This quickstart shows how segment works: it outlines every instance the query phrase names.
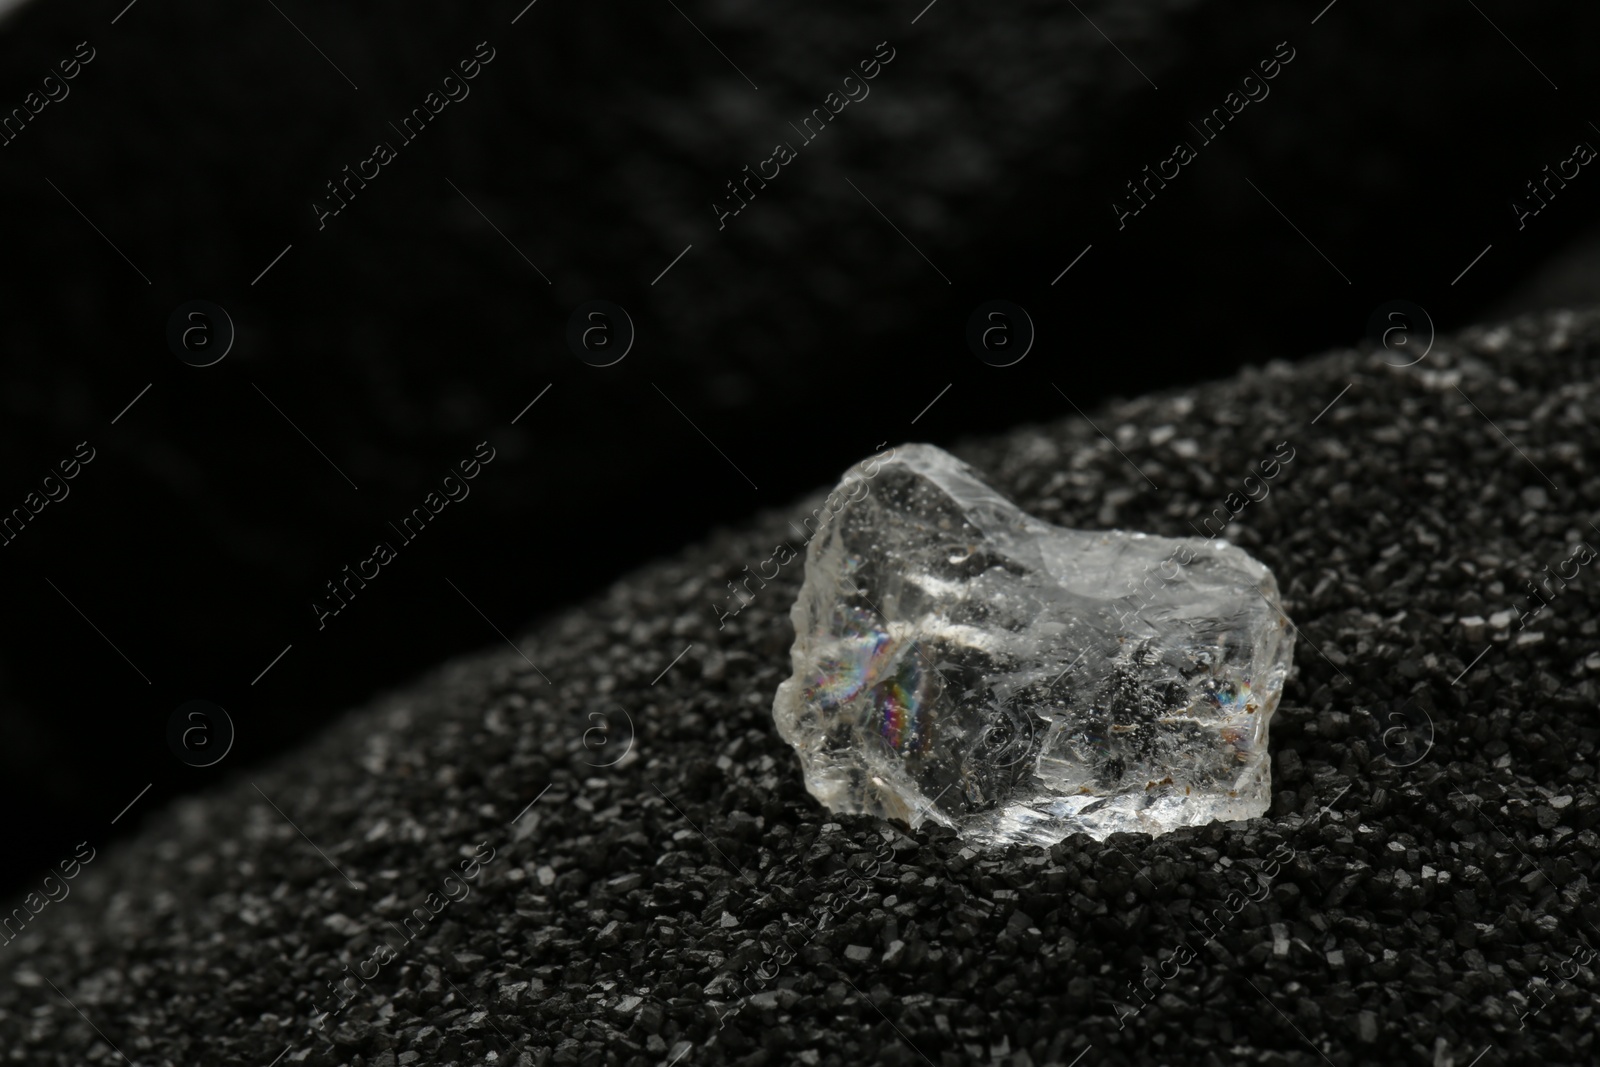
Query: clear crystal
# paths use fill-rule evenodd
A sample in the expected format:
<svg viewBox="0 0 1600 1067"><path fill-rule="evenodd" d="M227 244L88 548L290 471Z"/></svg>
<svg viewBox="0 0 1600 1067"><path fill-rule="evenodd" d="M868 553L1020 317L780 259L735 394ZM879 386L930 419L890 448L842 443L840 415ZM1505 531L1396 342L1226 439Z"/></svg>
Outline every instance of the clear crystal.
<svg viewBox="0 0 1600 1067"><path fill-rule="evenodd" d="M930 819L979 844L1052 843L1079 831L1100 838L1121 830L1158 834L1186 825L1262 816L1271 802L1268 729L1291 658L1294 638L1269 569L1226 541L1059 528L1028 515L987 485L965 464L934 446L913 443L855 465L805 526L809 540L803 587L793 608L792 675L777 690L773 714L780 733L798 752L809 791L830 809L898 819L914 827Z"/></svg>

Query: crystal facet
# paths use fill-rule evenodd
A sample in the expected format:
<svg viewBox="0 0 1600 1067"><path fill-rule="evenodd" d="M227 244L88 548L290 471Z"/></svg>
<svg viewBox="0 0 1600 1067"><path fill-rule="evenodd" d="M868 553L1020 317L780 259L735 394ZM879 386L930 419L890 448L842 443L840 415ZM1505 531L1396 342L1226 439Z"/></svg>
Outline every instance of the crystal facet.
<svg viewBox="0 0 1600 1067"><path fill-rule="evenodd" d="M779 732L798 752L809 791L833 811L867 813L916 825L931 819L980 844L1052 843L1081 830L1099 839L1120 830L1159 834L1187 825L1260 816L1271 802L1268 730L1291 658L1294 638L1269 569L1227 541L1059 528L1028 515L987 485L965 464L934 446L913 443L853 466L812 522L803 587L793 608L792 676L778 688L773 713Z"/></svg>

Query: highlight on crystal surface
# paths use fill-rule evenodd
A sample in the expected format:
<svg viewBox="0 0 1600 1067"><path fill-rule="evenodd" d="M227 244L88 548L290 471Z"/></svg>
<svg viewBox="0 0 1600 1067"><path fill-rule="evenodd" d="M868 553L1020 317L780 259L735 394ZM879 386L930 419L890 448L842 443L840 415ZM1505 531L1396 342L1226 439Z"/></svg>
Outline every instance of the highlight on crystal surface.
<svg viewBox="0 0 1600 1067"><path fill-rule="evenodd" d="M1260 816L1270 804L1268 730L1291 658L1294 638L1269 569L1226 541L1059 528L1028 515L983 482L971 468L940 448L911 443L851 467L811 524L803 587L793 607L792 676L778 687L773 714L780 734L798 751L808 790L833 811L867 813L916 825L931 819L980 844L1053 843L1080 830L1100 839L1116 831L1164 833L1182 826Z"/></svg>

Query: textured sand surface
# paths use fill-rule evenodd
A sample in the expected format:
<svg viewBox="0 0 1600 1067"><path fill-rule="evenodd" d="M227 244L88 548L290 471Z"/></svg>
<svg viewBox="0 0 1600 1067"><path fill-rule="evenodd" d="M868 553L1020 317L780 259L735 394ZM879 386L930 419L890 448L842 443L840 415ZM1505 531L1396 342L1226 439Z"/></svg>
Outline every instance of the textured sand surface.
<svg viewBox="0 0 1600 1067"><path fill-rule="evenodd" d="M340 721L304 749L254 777L148 816L138 839L101 852L0 956L0 1057L39 1064L137 1064L286 1064L1035 1063L1438 1063L1594 1062L1595 942L1597 620L1594 565L1571 563L1578 541L1595 542L1598 315L1557 313L1440 340L1424 363L1397 370L1372 353L1346 352L1091 413L1116 447L1078 418L957 449L1025 508L1054 522L1181 533L1280 441L1291 441L1296 459L1228 531L1275 570L1301 638L1273 735L1276 798L1270 816L1247 823L979 855L942 833L910 837L882 822L829 816L810 799L769 718L773 690L788 671L789 607L802 575L789 567L719 632L714 608L741 567L764 559L812 500L642 570L521 641L529 660L505 647L451 663ZM1523 628L1524 589L1546 567L1577 575ZM346 966L372 977L320 1031L311 1025Z"/></svg>

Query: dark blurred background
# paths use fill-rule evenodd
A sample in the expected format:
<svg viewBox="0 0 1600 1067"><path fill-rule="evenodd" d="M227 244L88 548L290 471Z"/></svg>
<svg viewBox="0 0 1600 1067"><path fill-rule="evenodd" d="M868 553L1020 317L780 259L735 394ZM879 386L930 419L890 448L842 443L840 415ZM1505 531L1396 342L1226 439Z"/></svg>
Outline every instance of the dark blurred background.
<svg viewBox="0 0 1600 1067"><path fill-rule="evenodd" d="M1362 341L1372 310L1397 297L1416 302L1442 332L1508 309L1589 298L1598 177L1585 167L1520 229L1511 203L1584 140L1597 144L1593 48L1600 10L1506 3L1210 0L863 4L694 0L465 4L32 0L0 25L0 109L29 108L0 147L4 274L0 318L5 357L0 514L21 507L84 441L96 457L0 551L6 611L0 650L0 885L8 889L85 838L102 846L166 799L279 753L349 706L456 653L494 643L660 554L829 481L883 441L952 441L1104 401ZM225 707L239 733L228 757L207 770L181 763L166 740L173 709L196 698ZM992 367L967 346L967 317L991 298L1025 307L1038 335L1021 363ZM588 366L565 341L573 309L599 298L626 308L637 339L615 366ZM198 299L224 308L238 334L224 360L191 367L168 344L173 311ZM482 443L496 458L408 545L392 529ZM894 57L810 145L793 129L883 43ZM1111 204L1186 137L1199 154L1121 229ZM382 540L399 552L323 629L311 604ZM1294 56L1211 144L1192 131L1264 59ZM786 140L798 155L722 230L712 205ZM393 129L468 58L494 56L410 144ZM314 204L383 140L397 153L320 231ZM44 77L92 49L66 92Z"/></svg>

